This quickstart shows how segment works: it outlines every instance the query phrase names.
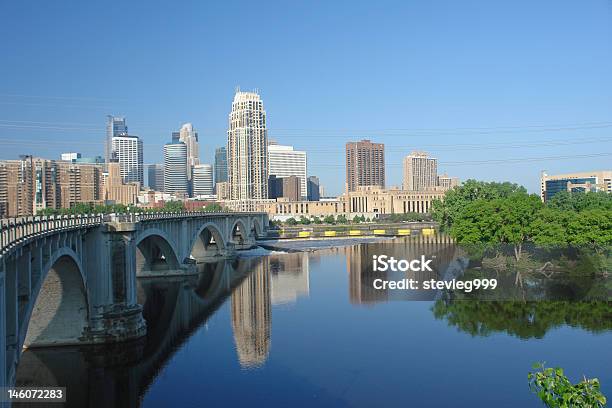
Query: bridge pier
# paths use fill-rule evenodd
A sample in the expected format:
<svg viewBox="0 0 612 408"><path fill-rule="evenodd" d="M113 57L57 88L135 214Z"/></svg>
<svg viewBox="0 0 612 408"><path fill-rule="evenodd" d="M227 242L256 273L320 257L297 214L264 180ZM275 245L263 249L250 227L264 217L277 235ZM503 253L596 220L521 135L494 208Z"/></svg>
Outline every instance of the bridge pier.
<svg viewBox="0 0 612 408"><path fill-rule="evenodd" d="M90 301L89 308L90 312L89 325L84 334L83 343L94 344L118 342L139 338L146 334L146 323L142 315L142 307L137 303L136 294L136 262L133 237L135 229L135 223L109 223L102 229L91 233L98 234L98 238L85 244L98 246L93 250L97 255L87 259L88 277Z"/></svg>
<svg viewBox="0 0 612 408"><path fill-rule="evenodd" d="M6 312L6 296L5 283L6 269L3 260L0 269L0 386L7 385L7 373L8 369L6 353L6 318L5 320Z"/></svg>
<svg viewBox="0 0 612 408"><path fill-rule="evenodd" d="M16 367L16 361L19 354L18 349L19 338L18 333L19 328L18 313L17 279L17 272L11 273L16 267L16 262L11 260L5 263L5 308L4 312L5 318L4 324L5 330L5 357L7 362L6 371L6 375L8 379L13 377Z"/></svg>

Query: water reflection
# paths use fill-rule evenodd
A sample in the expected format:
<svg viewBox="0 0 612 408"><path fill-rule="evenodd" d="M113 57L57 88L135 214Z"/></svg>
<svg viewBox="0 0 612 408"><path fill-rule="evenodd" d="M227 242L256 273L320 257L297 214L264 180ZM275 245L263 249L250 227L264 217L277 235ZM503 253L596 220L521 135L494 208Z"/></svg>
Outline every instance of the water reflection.
<svg viewBox="0 0 612 408"><path fill-rule="evenodd" d="M299 297L308 297L309 293L309 263L313 262L317 263L319 256L314 254L303 253L293 253L287 254L281 257L270 257L269 262L271 294L271 305L290 304L295 303Z"/></svg>
<svg viewBox="0 0 612 408"><path fill-rule="evenodd" d="M384 241L314 251L255 257L199 265L198 276L138 279L138 295L148 326L147 336L139 341L111 346L31 349L24 352L17 373L17 385L68 386L68 407L132 407L193 401L208 402L210 406L251 404L284 406L343 405L384 406L468 406L455 401L469 386L479 380L487 362L477 357L483 348L496 358L506 378L490 385L490 404L484 403L489 394L483 392L483 406L493 406L515 377L521 382L534 359L548 357L530 355L517 366L517 356L526 351L503 338L503 348L485 341L500 341L486 336L496 333L507 337L546 342L545 334L562 326L579 328L583 332L553 344L552 351L561 350L554 357L561 359L577 338L581 343L574 362L603 351L590 332L608 336L612 328L612 305L609 300L610 279L580 276L555 279L537 276L526 278L524 287L516 287L512 275L480 269L481 263L469 261L464 249L449 241L427 236ZM373 279L469 279L496 273L503 282L499 292L510 301L480 300L483 293L470 295L451 291L374 290ZM372 255L384 254L410 260L424 255L433 259L431 272L372 272ZM517 392L510 395L507 406L524 406L531 396L525 391L526 401ZM201 387L202 395L181 397L172 393ZM409 345L419 345L419 354L406 352ZM606 376L591 369L588 373L600 377L607 387ZM168 395L167 401L150 400L151 396ZM408 394L395 392L402 387L412 387ZM522 301L523 297L540 299L536 302ZM410 300L431 300L427 302L406 302ZM436 377L435 384L425 379ZM448 391L440 394L437 387Z"/></svg>
<svg viewBox="0 0 612 408"><path fill-rule="evenodd" d="M263 258L260 264L233 292L231 298L231 313L232 325L238 358L242 367L248 368L260 366L265 362L268 356L270 347L271 315L271 300L270 287L269 258Z"/></svg>
<svg viewBox="0 0 612 408"><path fill-rule="evenodd" d="M462 275L466 265L462 249L454 243L444 237L436 236L417 236L401 240L385 241L347 247L346 262L349 275L349 298L351 303L368 305L391 300L433 300L436 294L429 290L402 290L374 289L374 280L378 279L398 281L402 279L413 279L420 282L431 279L440 280L450 280ZM428 259L432 259L430 266L433 271L402 271L374 271L372 259L376 256L385 255L399 259L418 259L423 255Z"/></svg>
<svg viewBox="0 0 612 408"><path fill-rule="evenodd" d="M173 355L192 334L208 320L228 296L232 295L232 323L239 360L246 366L263 363L268 355L270 336L270 292L268 259L264 258L248 258L200 265L200 274L186 277L143 278L138 280L138 300L143 306L143 312L148 328L146 337L138 341L110 346L49 348L29 349L23 352L16 374L16 386L34 385L67 386L69 398L66 406L75 407L135 407L140 405L140 399Z"/></svg>
<svg viewBox="0 0 612 408"><path fill-rule="evenodd" d="M438 319L443 319L459 330L474 336L488 336L495 333L505 333L523 339L536 338L541 339L551 329L563 326L577 327L595 333L599 333L612 330L612 303L604 301L549 301L531 302L509 301L504 302L492 301L448 301L438 300L432 308L434 316Z"/></svg>

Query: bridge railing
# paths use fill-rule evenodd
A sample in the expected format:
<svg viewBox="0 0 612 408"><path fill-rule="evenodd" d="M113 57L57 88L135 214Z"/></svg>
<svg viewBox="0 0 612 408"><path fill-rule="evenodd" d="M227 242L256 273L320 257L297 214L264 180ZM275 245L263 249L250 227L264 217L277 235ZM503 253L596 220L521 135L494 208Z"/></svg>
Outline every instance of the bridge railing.
<svg viewBox="0 0 612 408"><path fill-rule="evenodd" d="M91 215L74 215L52 216L34 216L3 219L0 220L0 257L13 247L32 238L60 230L74 229L83 227L100 225L104 222L102 214L93 214Z"/></svg>
<svg viewBox="0 0 612 408"><path fill-rule="evenodd" d="M113 214L107 214L105 217L105 221L116 222L136 222L152 220L174 219L183 218L194 218L208 216L232 216L255 215L259 213L245 213L221 211L209 211L205 212L201 211L184 211L180 212L149 212L135 213Z"/></svg>
<svg viewBox="0 0 612 408"><path fill-rule="evenodd" d="M156 220L186 218L208 216L233 216L254 215L259 213L217 212L208 212L194 211L192 212L151 212L116 214L98 214L43 216L33 216L3 219L0 220L0 258L13 247L34 237L61 230L72 229L101 225L106 222L137 222L151 220Z"/></svg>

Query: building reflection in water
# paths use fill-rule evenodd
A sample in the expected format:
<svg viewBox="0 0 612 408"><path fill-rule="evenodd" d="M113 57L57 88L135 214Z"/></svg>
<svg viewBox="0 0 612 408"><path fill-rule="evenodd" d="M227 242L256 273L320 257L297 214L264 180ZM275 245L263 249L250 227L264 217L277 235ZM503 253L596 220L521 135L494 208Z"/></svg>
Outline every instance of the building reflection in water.
<svg viewBox="0 0 612 408"><path fill-rule="evenodd" d="M280 256L275 256L270 258L270 271L271 301L272 305L288 304L296 302L299 297L308 297L309 293L309 253L299 252L301 253L291 253Z"/></svg>
<svg viewBox="0 0 612 408"><path fill-rule="evenodd" d="M399 240L387 241L357 245L346 248L347 271L349 275L349 299L352 304L368 305L391 300L433 300L436 292L428 290L400 290L374 289L374 280L378 279L394 281L405 279L413 279L420 282L433 279L438 280L452 279L463 272L462 262L458 262L458 258L462 255L457 246L445 235L428 236L418 235ZM432 259L430 266L432 271L405 272L397 271L374 272L372 262L374 255L385 255L399 259L413 260L418 259L423 255L428 259Z"/></svg>
<svg viewBox="0 0 612 408"><path fill-rule="evenodd" d="M271 318L271 305L269 259L265 257L260 264L251 272L233 292L231 296L231 317L237 354L241 366L245 368L251 368L263 365L268 357L270 346Z"/></svg>

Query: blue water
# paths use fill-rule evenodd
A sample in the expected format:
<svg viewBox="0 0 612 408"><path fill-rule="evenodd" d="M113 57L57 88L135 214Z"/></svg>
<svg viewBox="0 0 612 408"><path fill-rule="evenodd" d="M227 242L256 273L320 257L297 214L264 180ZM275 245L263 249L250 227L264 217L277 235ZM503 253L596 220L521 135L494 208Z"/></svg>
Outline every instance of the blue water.
<svg viewBox="0 0 612 408"><path fill-rule="evenodd" d="M144 407L272 406L285 407L317 406L390 407L537 407L542 405L528 387L527 374L535 361L546 361L548 366L562 366L571 380L576 381L583 375L600 378L605 395L612 398L612 332L607 321L599 334L563 325L551 328L540 338L519 339L502 330L485 337L471 335L448 323L447 319L436 319L432 312L434 301L386 300L365 301L350 282L355 271L347 265L354 253L344 247L305 253L273 254L257 264L193 327L173 340L170 352L159 361L153 375L143 380L139 362L105 368L105 383L113 383L114 406L128 406L139 403ZM83 399L90 402L106 390L92 386L94 368L85 363L86 378L70 380L89 389ZM186 291L182 282L169 283L160 281L161 288L176 286ZM137 400L120 395L137 391ZM125 384L124 372L129 372L130 384Z"/></svg>

